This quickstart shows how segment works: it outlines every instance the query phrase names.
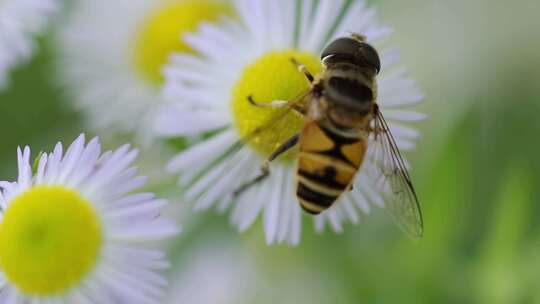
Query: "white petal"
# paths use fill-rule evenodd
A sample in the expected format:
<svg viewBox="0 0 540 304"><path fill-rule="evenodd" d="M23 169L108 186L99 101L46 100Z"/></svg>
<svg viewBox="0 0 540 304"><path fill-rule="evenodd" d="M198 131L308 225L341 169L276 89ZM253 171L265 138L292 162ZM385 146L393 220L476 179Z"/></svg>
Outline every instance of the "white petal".
<svg viewBox="0 0 540 304"><path fill-rule="evenodd" d="M205 141L194 146L183 152L171 160L168 165L168 171L173 172L184 170L195 164L202 163L208 163L218 157L237 141L237 136L233 130L227 130Z"/></svg>
<svg viewBox="0 0 540 304"><path fill-rule="evenodd" d="M272 174L268 183L268 187L272 188L271 196L267 198L267 201L264 213L264 227L266 238L266 242L270 245L277 241L277 234L281 223L280 214L280 209L282 201L281 194L283 190L281 183L284 176L283 168L278 167L274 174Z"/></svg>
<svg viewBox="0 0 540 304"><path fill-rule="evenodd" d="M292 193L294 180L291 174L284 170L284 176L282 180L282 197L280 201L280 216L279 214L280 222L277 234L277 242L281 243L290 238L291 221L292 213L292 205L298 203Z"/></svg>
<svg viewBox="0 0 540 304"><path fill-rule="evenodd" d="M222 198L228 194L232 193L234 190L234 185L236 181L242 177L242 173L251 160L251 153L239 153L228 161L223 163L219 168L215 169L216 173L206 175L214 177L213 179L209 179L205 192L197 201L196 210L201 210L208 209L220 197ZM190 193L197 193L194 191L186 194L186 197L193 199L195 197ZM193 188L201 191L204 190L199 187L194 186ZM206 184L200 182L201 187ZM209 185L210 181L213 185Z"/></svg>
<svg viewBox="0 0 540 304"><path fill-rule="evenodd" d="M23 153L19 147L17 151L18 159L18 184L23 188L28 188L31 182L32 176L30 161L30 147L25 147Z"/></svg>
<svg viewBox="0 0 540 304"><path fill-rule="evenodd" d="M393 120L405 122L415 122L424 120L427 116L424 114L412 111L389 110L385 111L384 116L387 120Z"/></svg>
<svg viewBox="0 0 540 304"><path fill-rule="evenodd" d="M342 200L339 206L342 210L342 212L349 220L352 224L358 224L360 221L360 219L356 209L349 195L345 195Z"/></svg>
<svg viewBox="0 0 540 304"><path fill-rule="evenodd" d="M270 194L269 189L263 185L257 185L246 191L244 194L240 196L238 201L232 213L231 222L235 224L240 232L246 231L255 221L257 217L260 213L264 205L266 200Z"/></svg>
<svg viewBox="0 0 540 304"><path fill-rule="evenodd" d="M400 71L387 75L382 75L379 84L379 95L378 99L383 110L394 107L409 106L416 104L422 101L424 97L413 80L408 78L405 71Z"/></svg>
<svg viewBox="0 0 540 304"><path fill-rule="evenodd" d="M320 1L316 10L311 29L310 38L307 42L305 47L310 50L317 54L326 44L325 40L327 37L327 35L333 35L329 30L333 26L333 21L337 19L342 10L345 0L335 0L333 1Z"/></svg>
<svg viewBox="0 0 540 304"><path fill-rule="evenodd" d="M399 139L417 139L420 137L420 133L418 131L404 125L396 123L391 123L390 121L389 126L389 127L394 137L398 138Z"/></svg>
<svg viewBox="0 0 540 304"><path fill-rule="evenodd" d="M335 233L342 233L343 231L343 227L342 222L343 220L339 208L332 208L326 212L326 216L328 217L330 224Z"/></svg>
<svg viewBox="0 0 540 304"><path fill-rule="evenodd" d="M169 238L178 234L180 231L176 224L170 221L162 219L157 219L152 223L147 223L129 226L123 225L120 227L115 227L114 231L111 231L109 238L116 241L123 242L130 242L135 243L157 241ZM148 229L148 224L152 224L152 229Z"/></svg>
<svg viewBox="0 0 540 304"><path fill-rule="evenodd" d="M156 122L155 131L162 136L168 137L181 136L188 136L201 134L208 131L214 130L228 126L230 123L230 117L228 113L221 112L201 111L191 111L187 109L182 110L175 107L165 107L157 117Z"/></svg>

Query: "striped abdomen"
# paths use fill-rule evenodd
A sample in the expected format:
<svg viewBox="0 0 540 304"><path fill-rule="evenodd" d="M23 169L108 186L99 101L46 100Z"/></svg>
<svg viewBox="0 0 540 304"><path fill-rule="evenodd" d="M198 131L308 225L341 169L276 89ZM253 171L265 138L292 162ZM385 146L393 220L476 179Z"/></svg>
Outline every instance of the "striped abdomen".
<svg viewBox="0 0 540 304"><path fill-rule="evenodd" d="M297 196L302 207L307 213L318 214L332 206L342 193L348 189L362 163L367 147L367 140L362 138L352 138L333 133L314 122L308 122L304 127L299 141L300 151L297 176L298 177Z"/></svg>

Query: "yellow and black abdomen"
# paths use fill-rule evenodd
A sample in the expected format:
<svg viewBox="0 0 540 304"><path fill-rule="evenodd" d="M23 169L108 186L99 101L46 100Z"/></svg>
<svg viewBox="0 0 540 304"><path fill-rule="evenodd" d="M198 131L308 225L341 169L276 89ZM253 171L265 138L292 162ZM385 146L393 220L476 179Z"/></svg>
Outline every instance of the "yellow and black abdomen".
<svg viewBox="0 0 540 304"><path fill-rule="evenodd" d="M300 151L297 173L297 196L302 207L307 213L318 214L331 207L341 194L349 188L362 163L367 147L367 139L346 137L334 133L313 121L306 124L302 132L299 143Z"/></svg>

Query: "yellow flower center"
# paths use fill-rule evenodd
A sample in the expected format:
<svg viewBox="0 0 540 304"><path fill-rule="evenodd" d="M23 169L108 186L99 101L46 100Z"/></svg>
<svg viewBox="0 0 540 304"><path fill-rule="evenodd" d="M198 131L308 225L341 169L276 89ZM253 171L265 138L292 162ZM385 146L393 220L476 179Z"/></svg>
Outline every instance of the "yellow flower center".
<svg viewBox="0 0 540 304"><path fill-rule="evenodd" d="M89 203L75 191L59 186L38 186L24 193L14 199L6 211L0 224L0 266L10 283L26 294L41 296L49 296L65 292L81 281L90 271L96 263L102 242L102 233L99 219Z"/></svg>
<svg viewBox="0 0 540 304"><path fill-rule="evenodd" d="M242 138L246 138L256 129L265 125L285 109L253 106L248 100L248 96L252 96L257 103L269 103L275 100L291 101L309 89L309 83L306 78L291 61L291 57L305 65L311 73L315 75L320 72L322 68L319 58L313 54L294 50L282 50L269 52L244 69L241 79L237 83L233 90L232 110L234 118L234 124ZM301 114L292 111L282 119L253 138L249 143L253 148L265 157L272 153L284 142L300 130L304 121ZM281 159L290 159L294 156L290 153Z"/></svg>
<svg viewBox="0 0 540 304"><path fill-rule="evenodd" d="M161 68L167 61L170 54L177 52L193 52L190 47L182 41L182 36L186 33L195 31L201 22L206 21L216 21L221 14L228 11L228 6L221 1L211 0L165 0L164 4L150 14L137 33L135 48L135 65L143 77L159 85L163 80L161 72Z"/></svg>

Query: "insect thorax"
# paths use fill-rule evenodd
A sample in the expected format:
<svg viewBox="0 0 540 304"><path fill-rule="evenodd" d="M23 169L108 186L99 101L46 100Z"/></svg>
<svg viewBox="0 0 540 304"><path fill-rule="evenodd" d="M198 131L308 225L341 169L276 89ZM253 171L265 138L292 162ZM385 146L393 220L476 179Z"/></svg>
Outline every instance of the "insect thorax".
<svg viewBox="0 0 540 304"><path fill-rule="evenodd" d="M346 128L357 128L367 124L372 115L377 94L377 88L375 74L366 69L364 69L354 66L341 64L327 67L321 76L320 83L322 90L321 96L324 100L326 105L326 114L330 120L339 127Z"/></svg>

